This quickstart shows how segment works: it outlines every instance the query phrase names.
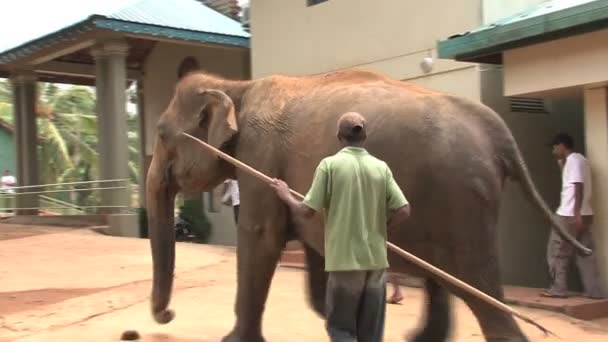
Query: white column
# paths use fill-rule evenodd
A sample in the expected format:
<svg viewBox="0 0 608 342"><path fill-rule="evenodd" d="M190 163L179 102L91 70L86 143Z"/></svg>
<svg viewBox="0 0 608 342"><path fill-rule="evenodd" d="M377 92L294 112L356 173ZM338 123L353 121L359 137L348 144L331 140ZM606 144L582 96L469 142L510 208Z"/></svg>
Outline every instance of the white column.
<svg viewBox="0 0 608 342"><path fill-rule="evenodd" d="M16 175L17 179L17 186L22 186L35 185L39 184L38 156L37 155L37 140L36 102L37 98L36 83L36 75L31 71L20 71L15 73L11 77L13 91L13 95L15 127L15 142L17 165ZM37 195L17 195L15 203L17 208L37 208L39 203ZM16 214L25 215L36 215L38 210L19 210Z"/></svg>
<svg viewBox="0 0 608 342"><path fill-rule="evenodd" d="M96 92L97 98L99 170L100 179L104 180L115 179L129 179L128 159L128 149L126 103L126 87L127 83L126 72L126 58L128 51L128 45L123 40L111 40L99 44L91 50L96 64ZM125 206L130 204L129 191L106 190L101 192L102 205L115 206Z"/></svg>
<svg viewBox="0 0 608 342"><path fill-rule="evenodd" d="M592 173L593 189L593 206L595 213L593 228L593 232L595 241L595 251L599 265L598 265L602 278L604 287L604 291L608 290L608 89L604 87L593 88L585 89L584 94L586 155L590 163Z"/></svg>
<svg viewBox="0 0 608 342"><path fill-rule="evenodd" d="M137 110L139 125L138 124L139 132L138 131L140 142L139 146L140 158L139 189L139 204L141 208L146 208L146 180L147 176L146 153L146 115L144 103L145 92L143 79L139 79L137 82Z"/></svg>

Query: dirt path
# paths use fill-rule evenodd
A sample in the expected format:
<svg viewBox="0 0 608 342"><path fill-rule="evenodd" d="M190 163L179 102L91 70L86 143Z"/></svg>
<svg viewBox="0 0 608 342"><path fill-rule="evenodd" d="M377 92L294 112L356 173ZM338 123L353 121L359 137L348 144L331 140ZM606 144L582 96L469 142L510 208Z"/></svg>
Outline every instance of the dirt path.
<svg viewBox="0 0 608 342"><path fill-rule="evenodd" d="M81 230L59 230L50 232L39 227L40 233L6 240L0 239L0 341L118 341L123 330L134 329L142 335L141 341L171 341L188 342L219 341L231 328L234 322L233 307L235 292L235 256L232 248L179 244L177 251L177 271L172 307L178 313L176 318L170 325L162 326L153 323L149 313L149 298L151 269L148 242L144 240L107 237ZM264 332L268 341L327 341L322 321L308 307L305 300L304 273L294 269L279 269L274 280L265 315ZM558 333L563 341L599 342L608 340L607 322L581 322L553 312L517 308ZM414 330L419 322L423 299L421 289L406 288L404 305L388 306L386 341L402 341L405 334ZM465 304L455 300L453 341L484 341L478 326ZM554 338L542 336L537 330L522 323L522 327L532 341L559 341ZM0 225L0 236L12 229L25 228Z"/></svg>

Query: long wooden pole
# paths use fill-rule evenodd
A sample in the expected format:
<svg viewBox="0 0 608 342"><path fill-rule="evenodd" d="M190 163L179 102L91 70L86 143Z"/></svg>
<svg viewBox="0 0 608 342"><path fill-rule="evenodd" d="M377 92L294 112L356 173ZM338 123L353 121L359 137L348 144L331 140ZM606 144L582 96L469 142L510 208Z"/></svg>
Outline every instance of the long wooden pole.
<svg viewBox="0 0 608 342"><path fill-rule="evenodd" d="M388 248L407 260L416 265L455 286L467 292L502 311L509 313L538 328L546 334L550 334L555 336L555 334L530 318L522 314L509 306L442 270L389 242L387 242ZM189 134L182 132L183 135L197 142L213 154L217 156L266 183L271 184L274 180L270 177L244 163L221 151L201 140ZM291 194L301 200L305 199L303 195L291 189L290 189Z"/></svg>

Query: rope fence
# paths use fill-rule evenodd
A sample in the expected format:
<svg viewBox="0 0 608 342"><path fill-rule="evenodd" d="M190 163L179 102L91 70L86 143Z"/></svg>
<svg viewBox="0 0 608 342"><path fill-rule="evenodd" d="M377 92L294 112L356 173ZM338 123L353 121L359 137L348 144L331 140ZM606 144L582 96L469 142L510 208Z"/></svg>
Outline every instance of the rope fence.
<svg viewBox="0 0 608 342"><path fill-rule="evenodd" d="M74 182L28 185L0 189L0 212L29 211L62 211L69 214L81 214L90 211L108 209L130 209L132 205L118 205L115 203L103 203L103 198L102 192L130 190L125 192L124 196L128 197L127 202L131 203L131 194L133 190L137 191L138 186L130 183L130 179L111 179L109 180L101 180ZM80 198L74 198L77 193L91 193ZM20 201L20 197L31 196L31 200L24 199ZM51 213L60 216L62 212ZM67 193L68 195L60 196Z"/></svg>

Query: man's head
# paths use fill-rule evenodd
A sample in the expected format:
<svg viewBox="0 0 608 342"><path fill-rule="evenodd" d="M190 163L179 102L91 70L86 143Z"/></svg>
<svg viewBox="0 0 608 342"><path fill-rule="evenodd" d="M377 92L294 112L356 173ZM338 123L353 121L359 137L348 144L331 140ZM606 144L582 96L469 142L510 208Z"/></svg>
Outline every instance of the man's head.
<svg viewBox="0 0 608 342"><path fill-rule="evenodd" d="M10 171L7 169L3 171L3 175L6 176L10 175Z"/></svg>
<svg viewBox="0 0 608 342"><path fill-rule="evenodd" d="M573 150L574 146L574 142L573 138L569 135L565 133L558 133L551 142L552 150L553 155L556 159L561 160L565 159Z"/></svg>
<svg viewBox="0 0 608 342"><path fill-rule="evenodd" d="M366 129L366 121L360 113L354 112L347 112L340 117L338 121L337 134L338 138L343 144L348 145L358 145L362 144L365 140L367 136Z"/></svg>

